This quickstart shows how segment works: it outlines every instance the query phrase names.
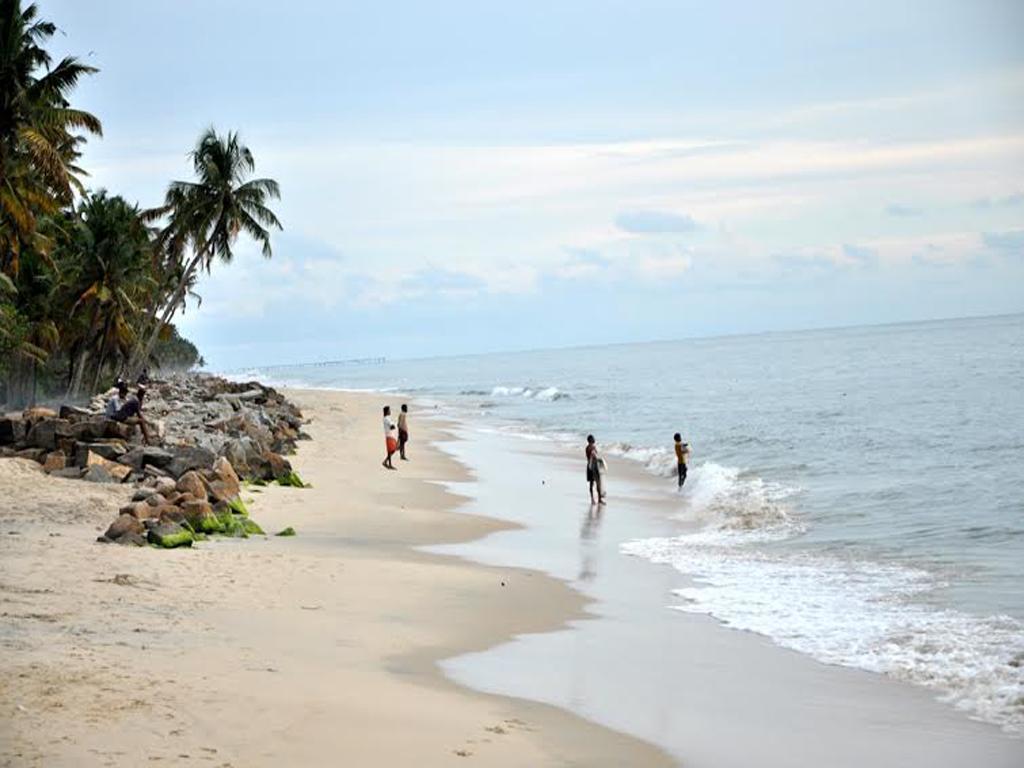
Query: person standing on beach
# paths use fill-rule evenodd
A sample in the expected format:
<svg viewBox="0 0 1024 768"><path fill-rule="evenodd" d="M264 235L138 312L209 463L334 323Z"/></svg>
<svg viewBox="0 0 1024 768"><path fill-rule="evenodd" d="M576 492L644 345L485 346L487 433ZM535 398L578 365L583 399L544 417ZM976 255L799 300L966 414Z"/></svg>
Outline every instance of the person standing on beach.
<svg viewBox="0 0 1024 768"><path fill-rule="evenodd" d="M688 461L690 454L689 444L682 442L680 433L674 434L675 452L677 460L678 480L678 489L682 488L687 477Z"/></svg>
<svg viewBox="0 0 1024 768"><path fill-rule="evenodd" d="M393 470L398 469L393 466L392 457L396 451L398 446L397 435L397 428L391 417L391 411L390 406L384 406L383 411L383 424L386 442L386 457L382 465L386 468Z"/></svg>
<svg viewBox="0 0 1024 768"><path fill-rule="evenodd" d="M587 479L589 487L591 504L595 503L594 491L596 485L597 495L597 503L604 504L605 500L602 477L603 472L602 467L603 461L599 455L597 448L595 439L593 435L588 435L585 453L587 464Z"/></svg>
<svg viewBox="0 0 1024 768"><path fill-rule="evenodd" d="M400 408L400 413L398 419L398 445L401 460L408 460L405 451L405 447L409 440L408 423L407 419L408 409L407 404L402 404Z"/></svg>

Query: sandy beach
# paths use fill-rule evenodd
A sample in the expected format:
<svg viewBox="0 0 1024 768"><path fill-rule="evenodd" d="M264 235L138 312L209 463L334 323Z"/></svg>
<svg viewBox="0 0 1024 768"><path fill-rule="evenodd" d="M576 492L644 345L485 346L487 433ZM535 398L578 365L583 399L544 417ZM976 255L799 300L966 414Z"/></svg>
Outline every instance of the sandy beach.
<svg viewBox="0 0 1024 768"><path fill-rule="evenodd" d="M203 542L192 550L165 551L99 545L94 541L131 490L46 477L35 464L15 459L0 460L0 643L0 764L47 766L185 764L224 766L331 765L666 765L672 762L656 748L548 705L470 691L446 679L438 669L439 660L492 647L519 634L553 630L583 615L585 599L562 582L531 570L482 566L413 549L421 545L469 541L510 526L492 519L453 512L461 500L435 482L469 480L465 468L427 442L443 436L438 427L416 422L413 460L393 474L380 468L382 442L377 396L304 391L289 393L313 422L293 465L313 488L267 488L244 493L254 517L270 533L293 525L298 537Z"/></svg>

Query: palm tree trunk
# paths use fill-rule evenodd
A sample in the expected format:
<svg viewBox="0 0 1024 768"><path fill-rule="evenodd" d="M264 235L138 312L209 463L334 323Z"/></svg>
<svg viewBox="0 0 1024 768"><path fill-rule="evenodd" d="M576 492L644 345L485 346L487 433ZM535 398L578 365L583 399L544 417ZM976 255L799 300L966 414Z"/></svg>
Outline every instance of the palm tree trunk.
<svg viewBox="0 0 1024 768"><path fill-rule="evenodd" d="M209 245L197 253L189 263L184 272L175 291L170 300L165 306L163 313L156 325L150 332L147 340L136 348L136 353L129 362L128 375L130 380L136 377L152 352L161 330L168 324L173 317L187 289L188 282L195 270L210 250Z"/></svg>

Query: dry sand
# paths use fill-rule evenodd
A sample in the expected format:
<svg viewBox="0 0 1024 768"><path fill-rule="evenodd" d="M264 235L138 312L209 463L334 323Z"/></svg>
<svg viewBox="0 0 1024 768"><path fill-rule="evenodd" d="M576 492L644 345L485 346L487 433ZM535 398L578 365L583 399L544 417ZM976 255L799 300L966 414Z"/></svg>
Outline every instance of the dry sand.
<svg viewBox="0 0 1024 768"><path fill-rule="evenodd" d="M473 539L503 524L453 511L459 500L430 480L461 478L465 470L427 442L429 426L414 424L413 460L390 473L380 467L383 440L377 396L305 391L291 393L314 423L293 464L312 489L271 488L245 494L254 518L270 532L292 525L298 537L206 542L192 550L160 551L94 543L130 490L46 477L33 464L0 459L0 765L330 765L657 766L671 762L657 749L551 707L464 690L439 675L436 660L488 647L520 633L551 629L583 613L582 598L562 583L530 571L481 567L413 550L415 545Z"/></svg>

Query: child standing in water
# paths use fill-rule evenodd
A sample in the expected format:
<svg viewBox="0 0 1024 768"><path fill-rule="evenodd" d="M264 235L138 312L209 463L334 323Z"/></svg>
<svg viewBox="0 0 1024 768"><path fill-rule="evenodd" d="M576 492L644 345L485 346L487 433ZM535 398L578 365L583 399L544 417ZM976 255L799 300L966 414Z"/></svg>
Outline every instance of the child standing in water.
<svg viewBox="0 0 1024 768"><path fill-rule="evenodd" d="M685 482L687 474L687 466L690 453L689 444L682 442L680 433L675 433L674 438L675 446L675 453L677 458L678 470L678 488L681 489Z"/></svg>

